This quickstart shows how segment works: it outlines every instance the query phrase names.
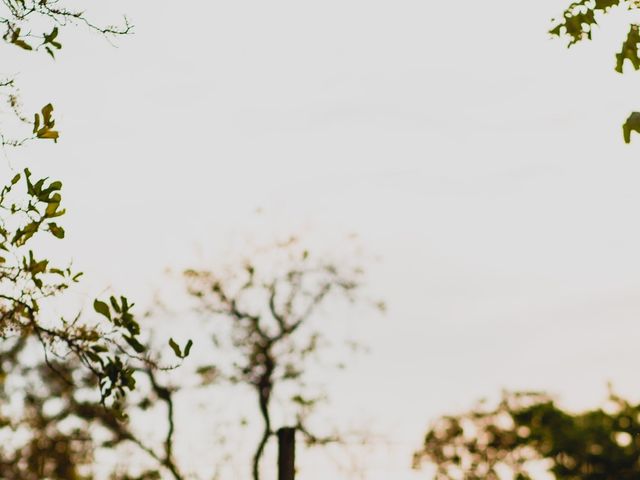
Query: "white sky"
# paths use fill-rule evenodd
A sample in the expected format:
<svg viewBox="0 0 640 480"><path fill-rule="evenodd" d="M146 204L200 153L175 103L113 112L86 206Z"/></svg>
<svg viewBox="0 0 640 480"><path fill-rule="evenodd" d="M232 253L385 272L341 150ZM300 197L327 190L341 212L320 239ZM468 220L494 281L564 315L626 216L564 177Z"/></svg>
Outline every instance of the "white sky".
<svg viewBox="0 0 640 480"><path fill-rule="evenodd" d="M630 146L623 145L620 125L631 109L640 109L637 74L618 75L613 72L614 54L624 33L616 17L605 23L597 41L568 51L546 34L551 19L567 2L357 0L189 2L188 7L165 1L140 0L135 2L107 2L95 17L115 19L125 11L136 27L134 36L118 41L118 49L84 32L63 34L64 49L57 62L25 62L21 76L23 94L37 107L53 99L63 138L57 146L41 145L11 154L12 164L19 167L21 157L35 158L39 169L65 181L68 237L61 255L72 256L77 266L89 273L89 285L108 285L144 298L164 267L185 265L201 252L210 256L228 247L240 235L269 239L273 232L306 232L321 244L326 232L357 232L367 252L382 257L369 268L372 288L389 303L389 314L361 335L373 351L334 385L334 397L348 418L374 419L403 450L397 464L407 466L429 419L469 407L478 397L495 394L502 388L542 388L558 394L571 406L589 406L603 397L609 379L625 394L638 397L637 339L640 334L640 137Z"/></svg>

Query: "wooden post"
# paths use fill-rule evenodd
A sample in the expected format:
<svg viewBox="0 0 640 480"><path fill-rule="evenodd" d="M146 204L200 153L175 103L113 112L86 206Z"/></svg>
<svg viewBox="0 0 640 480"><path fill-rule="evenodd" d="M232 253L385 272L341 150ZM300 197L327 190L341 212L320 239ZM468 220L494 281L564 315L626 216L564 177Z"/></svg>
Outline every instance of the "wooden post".
<svg viewBox="0 0 640 480"><path fill-rule="evenodd" d="M291 427L284 427L277 430L278 444L278 480L294 480L295 474L295 435L296 429Z"/></svg>

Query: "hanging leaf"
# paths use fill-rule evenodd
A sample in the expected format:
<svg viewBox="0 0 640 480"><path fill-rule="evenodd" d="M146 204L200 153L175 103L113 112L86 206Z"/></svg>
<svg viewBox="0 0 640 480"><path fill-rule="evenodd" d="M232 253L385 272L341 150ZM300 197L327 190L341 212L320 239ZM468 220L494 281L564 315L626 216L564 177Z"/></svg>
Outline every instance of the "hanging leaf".
<svg viewBox="0 0 640 480"><path fill-rule="evenodd" d="M171 348L177 357L182 358L182 356L180 348L177 343L172 339L174 338L170 338L168 343Z"/></svg>
<svg viewBox="0 0 640 480"><path fill-rule="evenodd" d="M145 350L145 348L135 337L131 336L124 336L125 341L138 353L143 353Z"/></svg>
<svg viewBox="0 0 640 480"><path fill-rule="evenodd" d="M65 232L63 228L59 227L56 223L53 222L48 224L49 231L57 238L59 239L63 239L65 235Z"/></svg>
<svg viewBox="0 0 640 480"><path fill-rule="evenodd" d="M187 343L185 347L183 358L185 358L188 356L193 345L193 341L190 339Z"/></svg>
<svg viewBox="0 0 640 480"><path fill-rule="evenodd" d="M631 132L635 132L640 133L640 112L633 112L627 119L623 126L623 134L625 143L630 143L631 139Z"/></svg>
<svg viewBox="0 0 640 480"><path fill-rule="evenodd" d="M93 305L96 312L104 316L110 320L111 320L111 314L109 308L107 304L97 299L95 299Z"/></svg>

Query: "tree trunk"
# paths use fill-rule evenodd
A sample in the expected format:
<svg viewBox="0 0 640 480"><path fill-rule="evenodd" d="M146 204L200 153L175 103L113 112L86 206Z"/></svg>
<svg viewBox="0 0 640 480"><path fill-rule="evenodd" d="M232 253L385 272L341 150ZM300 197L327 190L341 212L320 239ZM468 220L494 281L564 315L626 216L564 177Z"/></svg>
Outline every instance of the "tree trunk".
<svg viewBox="0 0 640 480"><path fill-rule="evenodd" d="M295 435L296 429L289 427L279 428L277 432L279 450L278 451L278 480L294 480L295 474Z"/></svg>

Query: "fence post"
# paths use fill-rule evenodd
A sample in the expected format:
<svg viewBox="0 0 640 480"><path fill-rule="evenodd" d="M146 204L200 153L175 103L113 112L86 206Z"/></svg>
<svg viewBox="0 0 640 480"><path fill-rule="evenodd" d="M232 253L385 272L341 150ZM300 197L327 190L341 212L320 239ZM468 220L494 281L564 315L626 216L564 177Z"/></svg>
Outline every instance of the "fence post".
<svg viewBox="0 0 640 480"><path fill-rule="evenodd" d="M278 444L278 480L294 480L295 474L295 435L296 429L291 427L284 427L277 430Z"/></svg>

